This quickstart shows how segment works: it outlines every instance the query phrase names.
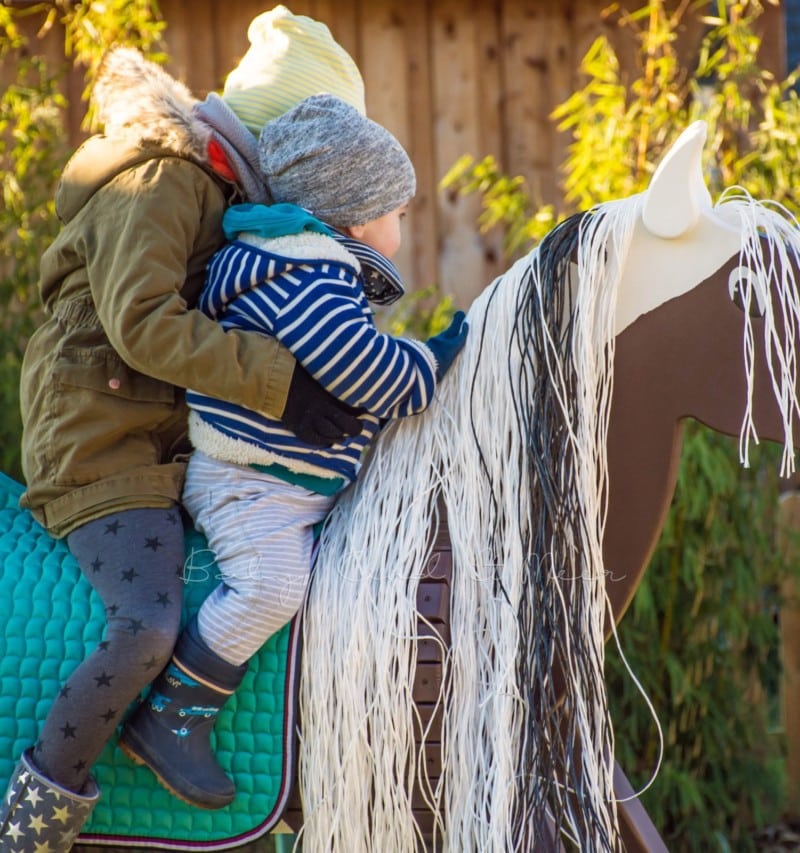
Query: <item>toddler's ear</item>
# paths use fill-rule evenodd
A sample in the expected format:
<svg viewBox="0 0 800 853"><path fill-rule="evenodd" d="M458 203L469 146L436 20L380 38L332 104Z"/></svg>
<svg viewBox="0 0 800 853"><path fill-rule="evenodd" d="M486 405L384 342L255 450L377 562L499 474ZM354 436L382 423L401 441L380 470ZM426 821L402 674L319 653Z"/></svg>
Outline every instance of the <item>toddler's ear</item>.
<svg viewBox="0 0 800 853"><path fill-rule="evenodd" d="M355 225L353 226L342 227L340 230L349 236L357 240L362 240L365 232L365 225Z"/></svg>
<svg viewBox="0 0 800 853"><path fill-rule="evenodd" d="M236 182L237 178L230 165L223 149L215 140L211 139L208 143L208 152L209 162L214 171L225 179Z"/></svg>

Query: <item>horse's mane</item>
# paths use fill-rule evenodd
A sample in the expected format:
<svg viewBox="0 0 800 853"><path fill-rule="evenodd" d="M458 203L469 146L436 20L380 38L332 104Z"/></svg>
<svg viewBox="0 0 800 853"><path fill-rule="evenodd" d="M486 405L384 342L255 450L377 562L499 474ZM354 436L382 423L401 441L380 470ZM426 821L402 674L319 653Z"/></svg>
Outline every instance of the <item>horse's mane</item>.
<svg viewBox="0 0 800 853"><path fill-rule="evenodd" d="M753 365L757 343L761 343L768 363L773 393L783 419L784 439L781 473L786 476L795 471L795 453L792 424L800 415L800 403L797 397L797 373L798 367L796 347L800 330L800 291L794 275L800 264L800 223L785 207L775 202L764 202L755 199L742 187L732 187L721 194L714 211L740 231L742 242L740 254L740 284L743 288L742 298L745 306L743 335L744 365L747 382L747 400L739 439L740 461L748 466L749 442L758 440L753 417ZM749 305L757 303L764 314L764 337L762 342L756 342ZM780 315L780 324L776 324L776 307Z"/></svg>
<svg viewBox="0 0 800 853"><path fill-rule="evenodd" d="M603 674L606 601L602 546L607 494L606 443L613 377L615 304L621 272L643 199L636 195L564 221L533 251L490 285L469 311L470 336L428 413L394 424L377 444L359 481L339 501L324 531L306 613L301 697L300 783L305 821L304 850L414 850L421 846L409 793L418 781L434 814L439 839L447 850L527 850L553 826L584 850L620 849L612 777L614 747ZM412 700L420 617L416 604L418 580L431 558L440 506L446 509L455 568L451 588L451 646L446 652L442 695L444 748L442 777L434 790L428 783L414 743L420 727ZM741 256L767 274L772 263L754 250L764 232L786 234L755 202L738 198L726 211L748 222ZM788 399L781 361L776 393ZM744 447L753 427L746 415L742 433ZM794 370L794 350L781 347ZM798 317L796 288L791 308Z"/></svg>

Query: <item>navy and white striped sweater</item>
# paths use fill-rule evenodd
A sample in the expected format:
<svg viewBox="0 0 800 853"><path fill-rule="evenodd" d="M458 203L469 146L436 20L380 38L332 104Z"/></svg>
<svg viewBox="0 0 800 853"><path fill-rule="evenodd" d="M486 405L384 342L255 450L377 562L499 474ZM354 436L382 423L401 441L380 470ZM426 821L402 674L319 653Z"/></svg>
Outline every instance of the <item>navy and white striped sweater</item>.
<svg viewBox="0 0 800 853"><path fill-rule="evenodd" d="M199 308L228 329L236 328L273 336L282 342L317 381L343 402L364 409L362 433L324 450L306 445L280 423L252 410L189 390L186 397L190 408L190 436L195 447L209 456L238 464L280 464L294 472L355 479L364 450L379 431L382 419L399 418L422 412L430 403L436 386L436 362L430 350L420 342L392 337L377 331L362 286L357 259L330 236L306 232L297 235L268 239L246 234L225 246L210 261Z"/></svg>

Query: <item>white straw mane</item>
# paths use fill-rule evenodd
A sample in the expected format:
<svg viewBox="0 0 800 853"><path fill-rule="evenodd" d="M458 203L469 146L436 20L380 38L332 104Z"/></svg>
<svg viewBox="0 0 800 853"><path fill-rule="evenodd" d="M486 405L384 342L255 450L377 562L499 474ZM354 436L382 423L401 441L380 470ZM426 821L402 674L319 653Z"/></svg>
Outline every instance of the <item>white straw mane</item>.
<svg viewBox="0 0 800 853"><path fill-rule="evenodd" d="M759 202L741 187L731 187L722 194L715 209L725 219L739 228L742 236L740 263L742 295L746 310L743 337L745 371L747 382L747 402L740 435L740 461L747 466L750 440L758 441L752 409L754 387L753 367L756 344L749 307L757 302L763 313L764 324L763 350L766 355L774 395L783 419L784 447L780 473L786 477L795 470L795 453L792 427L794 419L800 416L800 403L797 396L798 378L797 343L800 332L800 293L795 276L800 260L800 223L786 208L775 202ZM780 335L776 327L776 307L779 312L785 333Z"/></svg>
<svg viewBox="0 0 800 853"><path fill-rule="evenodd" d="M607 494L606 443L612 386L614 312L620 275L643 200L638 196L604 205L557 228L542 245L489 286L469 312L470 336L429 412L394 425L379 441L360 480L338 503L324 532L306 613L300 701L302 725L299 776L304 813L303 844L306 851L415 851L423 845L412 815L410 790L420 786L434 814L437 850L529 850L554 827L580 849L620 850L612 779L614 747L603 674L606 601L602 546ZM454 567L451 591L451 636L441 694L445 739L441 785L432 790L414 744L421 725L411 701L419 630L416 600L419 580L431 558L439 505L447 511ZM725 201L725 209L740 218L744 232L742 258L760 281L776 281L792 342L800 325L796 287L783 273L786 250L796 254L797 238L765 208L739 196ZM794 345L777 346L774 383L789 425L796 410ZM746 370L752 380L752 329L745 323ZM775 236L771 259L755 251L764 233ZM754 431L749 405L742 431L743 453ZM578 270L566 284L570 256L577 256ZM564 683L559 690L552 673L561 668ZM558 694L565 696L559 713L554 713Z"/></svg>

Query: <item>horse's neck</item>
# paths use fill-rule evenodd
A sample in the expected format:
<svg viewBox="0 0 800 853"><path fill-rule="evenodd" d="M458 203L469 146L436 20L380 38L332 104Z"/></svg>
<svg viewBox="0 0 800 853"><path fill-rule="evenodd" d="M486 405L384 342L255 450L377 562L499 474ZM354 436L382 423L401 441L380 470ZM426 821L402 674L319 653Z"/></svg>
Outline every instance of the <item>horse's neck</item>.
<svg viewBox="0 0 800 853"><path fill-rule="evenodd" d="M665 330L652 327L662 319L656 311L617 338L615 353L614 386L607 445L609 488L607 517L603 543L606 585L615 621L619 620L633 597L659 538L676 484L682 439L681 415L686 414L682 371L673 372L678 354L669 359L671 339Z"/></svg>
<svg viewBox="0 0 800 853"><path fill-rule="evenodd" d="M609 590L617 619L631 599L659 537L676 483L681 443L680 421L688 415L722 433L734 436L739 435L747 393L742 351L742 313L727 295L727 279L737 262L734 258L700 286L638 319L616 339L613 401L608 441L609 511L604 543ZM783 418L772 397L769 370L756 347L755 365L756 387L753 403L762 437L780 440Z"/></svg>
<svg viewBox="0 0 800 853"><path fill-rule="evenodd" d="M619 426L610 430L608 447L609 485L608 513L603 542L606 587L615 621L619 620L635 594L661 533L675 488L682 442L682 424L673 419L660 422L623 417L619 418ZM637 427L646 427L646 432L638 432Z"/></svg>

